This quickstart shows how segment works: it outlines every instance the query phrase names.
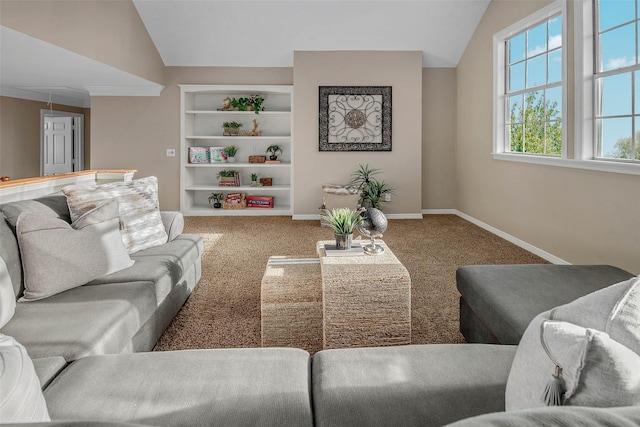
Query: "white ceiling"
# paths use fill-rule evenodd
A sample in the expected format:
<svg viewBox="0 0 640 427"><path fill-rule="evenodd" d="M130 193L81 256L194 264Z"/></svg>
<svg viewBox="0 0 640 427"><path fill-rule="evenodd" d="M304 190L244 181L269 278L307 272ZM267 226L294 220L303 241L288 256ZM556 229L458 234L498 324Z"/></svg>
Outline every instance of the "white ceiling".
<svg viewBox="0 0 640 427"><path fill-rule="evenodd" d="M132 0L166 66L231 66L254 67L292 67L294 51L359 50L414 50L422 52L423 67L456 67L490 0L246 0ZM88 107L92 96L158 96L163 86L0 25L0 95L46 101L51 97L54 103Z"/></svg>
<svg viewBox="0 0 640 427"><path fill-rule="evenodd" d="M488 5L491 0L279 0L132 0L166 66L232 66L253 67L260 66L293 67L293 52L297 50L413 50L422 51L424 67L455 67Z"/></svg>

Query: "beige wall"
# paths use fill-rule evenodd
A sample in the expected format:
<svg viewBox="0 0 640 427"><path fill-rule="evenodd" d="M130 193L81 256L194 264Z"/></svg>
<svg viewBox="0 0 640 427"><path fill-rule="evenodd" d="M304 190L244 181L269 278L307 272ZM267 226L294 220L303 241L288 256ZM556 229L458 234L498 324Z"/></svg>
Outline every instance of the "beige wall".
<svg viewBox="0 0 640 427"><path fill-rule="evenodd" d="M167 67L166 72L165 88L159 97L95 97L91 98L92 108L92 141L91 162L92 168L129 168L138 170L137 177L153 175L158 177L161 208L165 210L179 210L180 148L180 92L178 84L276 84L285 85L292 84L292 68L245 68ZM166 157L166 148L175 148L178 154L174 157Z"/></svg>
<svg viewBox="0 0 640 427"><path fill-rule="evenodd" d="M422 112L422 59L420 51L369 52L356 51L324 52L299 51L294 53L294 138L295 142L294 189L294 215L317 215L322 198L321 187L323 183L348 183L351 173L358 168L358 164L367 164L371 167L382 169L380 177L396 190L392 200L384 209L387 214L421 214L422 176ZM319 86L392 86L392 152L318 152L319 112Z"/></svg>
<svg viewBox="0 0 640 427"><path fill-rule="evenodd" d="M426 68L421 71L423 75L422 100L422 208L427 210L440 209L451 209L455 207L456 201L456 152L455 148L456 124L456 70L452 68L440 69Z"/></svg>
<svg viewBox="0 0 640 427"><path fill-rule="evenodd" d="M163 79L164 65L143 23L131 1L92 0L69 0L65 1L43 0L1 0L0 5L0 24L87 57L160 84Z"/></svg>
<svg viewBox="0 0 640 427"><path fill-rule="evenodd" d="M9 176L13 179L27 178L40 175L41 110L50 108L45 103L8 97L0 97L0 176ZM90 129L90 110L81 108L58 105L54 105L54 110L85 114L85 169L89 168L88 159L90 143L89 137Z"/></svg>
<svg viewBox="0 0 640 427"><path fill-rule="evenodd" d="M492 160L492 35L546 5L548 2L532 1L492 1L457 67L457 206L458 210L569 262L574 264L595 263L612 264L640 274L640 228L637 220L640 209L640 176L608 173ZM570 99L569 108L573 112L573 104ZM570 76L569 85L574 84Z"/></svg>

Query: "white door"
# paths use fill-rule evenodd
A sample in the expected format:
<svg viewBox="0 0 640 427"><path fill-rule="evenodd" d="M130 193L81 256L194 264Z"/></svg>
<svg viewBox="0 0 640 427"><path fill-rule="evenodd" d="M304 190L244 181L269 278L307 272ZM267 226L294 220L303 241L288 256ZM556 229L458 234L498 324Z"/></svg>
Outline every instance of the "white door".
<svg viewBox="0 0 640 427"><path fill-rule="evenodd" d="M43 175L53 175L74 172L73 160L74 162L73 117L44 117L44 124L43 157Z"/></svg>

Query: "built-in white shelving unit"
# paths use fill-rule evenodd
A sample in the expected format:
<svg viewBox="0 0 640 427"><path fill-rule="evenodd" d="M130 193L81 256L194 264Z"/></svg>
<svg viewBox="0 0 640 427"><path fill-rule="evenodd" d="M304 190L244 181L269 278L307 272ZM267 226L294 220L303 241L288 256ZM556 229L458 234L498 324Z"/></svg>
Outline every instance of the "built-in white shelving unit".
<svg viewBox="0 0 640 427"><path fill-rule="evenodd" d="M180 199L182 214L189 216L220 215L292 215L293 181L292 86L268 85L181 85L181 166ZM241 192L250 195L273 196L274 208L214 209L209 206L208 197L212 192L228 193ZM189 147L226 147L232 145L239 147L235 163L189 163ZM264 110L256 114L252 111L219 111L225 98L247 97L258 94L264 98ZM262 132L262 136L224 136L222 122L235 121L243 124L242 131L252 131L254 119L258 121L258 127ZM273 144L281 145L284 151L277 156L281 163L248 163L249 155L267 155L266 148ZM227 169L239 171L243 186L235 187L218 186L217 172ZM257 173L260 178L272 178L273 186L254 187L249 185L252 173Z"/></svg>

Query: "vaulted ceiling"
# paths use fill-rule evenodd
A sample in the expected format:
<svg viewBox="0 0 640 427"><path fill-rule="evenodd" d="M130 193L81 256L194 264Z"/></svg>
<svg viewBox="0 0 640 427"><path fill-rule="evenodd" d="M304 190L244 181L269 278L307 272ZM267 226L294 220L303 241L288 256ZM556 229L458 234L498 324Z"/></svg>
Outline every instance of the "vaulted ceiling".
<svg viewBox="0 0 640 427"><path fill-rule="evenodd" d="M490 0L205 0L132 0L163 61L166 66L186 66L292 67L294 51L359 50L409 50L422 51L423 67L456 67ZM7 28L0 27L0 82L3 95L40 99L54 95L60 103L89 107L91 95L100 95L103 87L117 94L117 88L135 87L142 94L157 94L163 88L157 84Z"/></svg>

